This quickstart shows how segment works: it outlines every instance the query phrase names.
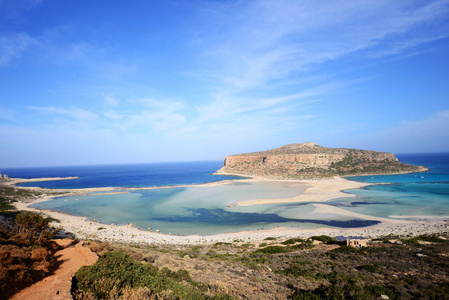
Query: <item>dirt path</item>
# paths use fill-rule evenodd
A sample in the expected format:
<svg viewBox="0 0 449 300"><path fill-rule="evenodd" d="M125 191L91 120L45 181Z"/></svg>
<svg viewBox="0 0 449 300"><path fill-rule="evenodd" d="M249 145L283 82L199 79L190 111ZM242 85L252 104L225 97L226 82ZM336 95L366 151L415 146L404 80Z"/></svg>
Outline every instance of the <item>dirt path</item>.
<svg viewBox="0 0 449 300"><path fill-rule="evenodd" d="M57 244L65 248L56 252L55 255L61 264L54 274L24 289L12 296L11 300L21 300L25 299L30 300L53 299L72 299L71 292L72 278L76 272L81 266L94 264L97 260L97 255L88 248L83 246L82 241L73 246L73 240L67 239L57 240Z"/></svg>

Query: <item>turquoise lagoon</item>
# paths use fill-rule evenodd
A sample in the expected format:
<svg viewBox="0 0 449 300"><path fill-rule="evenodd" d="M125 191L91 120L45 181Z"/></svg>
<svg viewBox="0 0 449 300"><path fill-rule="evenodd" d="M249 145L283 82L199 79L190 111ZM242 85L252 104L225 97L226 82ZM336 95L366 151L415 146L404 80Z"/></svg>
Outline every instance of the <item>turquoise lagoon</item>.
<svg viewBox="0 0 449 300"><path fill-rule="evenodd" d="M375 184L360 189L348 191L357 196L357 199L352 198L344 199L338 199L330 204L355 212L380 217L388 217L410 219L449 219L449 153L432 153L430 154L412 154L396 155L403 162L418 165L424 165L430 169L428 172L392 175L352 177L348 179Z"/></svg>
<svg viewBox="0 0 449 300"><path fill-rule="evenodd" d="M232 205L237 202L256 199L288 198L296 196L304 190L305 186L300 184L276 182L234 182L236 183L216 186L166 188L146 190L140 190L124 194L106 195L99 193L95 195L63 197L33 205L33 207L52 210L78 216L86 216L90 220L94 220L107 224L125 224L132 223L137 227L145 230L150 227L163 233L170 233L178 235L187 235L194 234L205 235L221 233L274 228L280 226L310 228L327 226L342 227L358 227L372 225L379 222L370 220L355 220L342 216L329 220L321 219L313 213L315 207L310 204L292 204L237 206Z"/></svg>
<svg viewBox="0 0 449 300"><path fill-rule="evenodd" d="M314 203L297 203L244 206L232 206L237 202L256 199L287 198L296 196L304 190L305 186L297 183L289 182L236 182L224 185L163 188L148 190L138 190L130 193L113 195L101 194L86 196L64 197L33 205L35 207L80 216L106 224L125 224L132 223L137 227L145 230L150 226L153 230L180 235L188 235L192 234L205 235L227 232L268 229L278 227L312 228L323 227L333 227L342 228L370 226L378 223L374 217L413 219L449 219L449 154L396 155L401 161L429 167L430 171L421 173L381 176L350 177L349 180L373 183L365 188L345 191L357 197L344 197L321 203L365 215L364 219L357 219L340 214L316 214Z"/></svg>

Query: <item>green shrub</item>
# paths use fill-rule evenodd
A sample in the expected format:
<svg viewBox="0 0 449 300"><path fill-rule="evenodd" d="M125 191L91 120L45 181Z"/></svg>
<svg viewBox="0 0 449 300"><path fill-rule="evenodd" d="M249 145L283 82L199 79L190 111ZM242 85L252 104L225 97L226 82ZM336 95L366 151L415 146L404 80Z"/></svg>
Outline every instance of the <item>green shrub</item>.
<svg viewBox="0 0 449 300"><path fill-rule="evenodd" d="M375 265L369 264L368 265L364 265L356 267L356 269L360 271L360 270L364 270L369 272L374 273L378 271L378 269Z"/></svg>
<svg viewBox="0 0 449 300"><path fill-rule="evenodd" d="M322 235L318 236L313 236L309 239L314 240L320 241L324 243L332 243L336 242L335 238L325 235Z"/></svg>
<svg viewBox="0 0 449 300"><path fill-rule="evenodd" d="M286 253L287 251L288 250L284 247L280 246L267 246L267 247L259 249L253 252L256 253L272 254L281 253Z"/></svg>
<svg viewBox="0 0 449 300"><path fill-rule="evenodd" d="M446 299L449 294L449 281L445 281L440 283L433 286L424 287L419 290L414 292L413 295L414 295L416 299Z"/></svg>
<svg viewBox="0 0 449 300"><path fill-rule="evenodd" d="M297 244L291 245L287 247L288 251L292 251L304 249L309 249L313 248L313 242L311 240L307 240Z"/></svg>
<svg viewBox="0 0 449 300"><path fill-rule="evenodd" d="M389 297L390 299L394 299L395 298L395 294L390 290L380 285L368 285L364 287L364 294L366 297L370 297L369 296L377 298L381 296L381 295L385 295Z"/></svg>
<svg viewBox="0 0 449 300"><path fill-rule="evenodd" d="M319 287L312 291L298 291L294 296L293 294L292 299L342 299L376 299L382 295L387 295L391 300L397 297L391 290L380 285L364 285L356 279L345 276L337 276L330 281L332 284L328 285L321 284Z"/></svg>
<svg viewBox="0 0 449 300"><path fill-rule="evenodd" d="M290 239L289 239L281 243L281 244L286 245L291 245L299 242L302 243L306 241L304 239L296 238L292 238Z"/></svg>
<svg viewBox="0 0 449 300"><path fill-rule="evenodd" d="M264 255L260 254L252 254L250 255L246 255L236 258L235 261L239 261L240 262L244 265L254 270L255 270L259 269L261 264L270 263L271 263L271 259L270 259Z"/></svg>
<svg viewBox="0 0 449 300"><path fill-rule="evenodd" d="M11 204L10 205L10 201L14 201L8 198L0 197L0 212L1 214L5 214L9 213L13 211L15 207Z"/></svg>
<svg viewBox="0 0 449 300"><path fill-rule="evenodd" d="M214 247L223 246L231 246L232 244L233 243L225 242L218 242L213 245Z"/></svg>
<svg viewBox="0 0 449 300"><path fill-rule="evenodd" d="M358 253L359 250L353 247L349 246L341 246L341 247L334 249L331 250L326 252L326 256L327 255L333 258L334 258L338 255L347 255L354 254Z"/></svg>
<svg viewBox="0 0 449 300"><path fill-rule="evenodd" d="M75 275L77 289L82 292L92 293L96 298L103 299L108 299L111 291L117 290L119 291L125 288L130 288L147 287L152 293L156 294L167 293L168 290L174 299L204 299L199 290L185 282L191 282L189 274L184 270L174 272L164 268L160 271L154 266L143 264L133 260L123 253L118 251L113 251L101 256L95 265L82 267Z"/></svg>
<svg viewBox="0 0 449 300"><path fill-rule="evenodd" d="M309 278L313 278L315 277L313 273L309 270L300 268L300 266L298 265L293 265L283 270L278 270L274 272L279 273L287 276L302 277Z"/></svg>
<svg viewBox="0 0 449 300"><path fill-rule="evenodd" d="M416 278L412 277L403 277L402 280L406 283L410 285L411 285L415 284L416 280Z"/></svg>
<svg viewBox="0 0 449 300"><path fill-rule="evenodd" d="M434 236L417 236L419 237L412 238L407 241L411 241L410 242L422 241L436 243L443 243L448 242L447 240Z"/></svg>

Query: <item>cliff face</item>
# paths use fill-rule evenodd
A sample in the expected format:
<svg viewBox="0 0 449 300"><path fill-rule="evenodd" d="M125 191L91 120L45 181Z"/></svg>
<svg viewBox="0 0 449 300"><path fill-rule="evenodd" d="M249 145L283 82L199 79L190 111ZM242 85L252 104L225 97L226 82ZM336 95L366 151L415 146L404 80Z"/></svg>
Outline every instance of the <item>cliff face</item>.
<svg viewBox="0 0 449 300"><path fill-rule="evenodd" d="M320 146L315 143L305 143L301 144L291 144L272 150L227 156L224 162L224 166L216 173L225 173L260 176L276 178L313 178L335 176L373 174L388 174L425 171L425 167L404 164L398 161L393 153L385 153L373 151L341 148L328 148Z"/></svg>

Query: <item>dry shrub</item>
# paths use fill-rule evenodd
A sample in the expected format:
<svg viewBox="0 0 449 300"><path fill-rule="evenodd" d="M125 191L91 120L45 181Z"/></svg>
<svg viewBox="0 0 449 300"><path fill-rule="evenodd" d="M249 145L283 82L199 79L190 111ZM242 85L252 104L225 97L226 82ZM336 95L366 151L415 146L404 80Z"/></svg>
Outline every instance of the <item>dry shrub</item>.
<svg viewBox="0 0 449 300"><path fill-rule="evenodd" d="M17 244L30 245L37 244L42 245L48 242L52 237L54 233L48 226L49 222L48 220L39 214L33 212L27 211L22 211L15 217L15 223L13 227L13 231L18 234L17 239Z"/></svg>
<svg viewBox="0 0 449 300"><path fill-rule="evenodd" d="M164 300L173 300L180 299L174 295L173 291L169 290L165 290L160 292L157 294L157 299Z"/></svg>
<svg viewBox="0 0 449 300"><path fill-rule="evenodd" d="M98 299L93 295L95 294L87 292L80 291L77 291L73 292L73 299L76 300L94 300Z"/></svg>
<svg viewBox="0 0 449 300"><path fill-rule="evenodd" d="M50 272L52 267L56 265L56 260L53 256L51 250L57 250L57 245L49 240L53 233L48 226L48 222L44 217L32 212L19 212L15 218L11 218L6 222L0 222L0 298L6 298L34 282L42 279Z"/></svg>
<svg viewBox="0 0 449 300"><path fill-rule="evenodd" d="M112 297L110 296L113 300L114 299L114 295L118 295L118 286L122 284L121 283L119 279L106 277L102 277L102 278L98 280L95 284L96 291L95 295L100 297L98 298L108 298L107 295L112 295Z"/></svg>
<svg viewBox="0 0 449 300"><path fill-rule="evenodd" d="M134 288L126 287L121 290L122 295L118 298L116 299L121 300L154 300L158 299L152 292L149 288L145 287Z"/></svg>
<svg viewBox="0 0 449 300"><path fill-rule="evenodd" d="M17 291L33 282L42 278L49 272L55 261L51 255L51 252L41 247L30 250L13 245L4 245L0 247L0 294L7 295L13 292Z"/></svg>
<svg viewBox="0 0 449 300"><path fill-rule="evenodd" d="M9 242L15 245L25 246L29 246L33 244L32 243L31 236L24 233L13 234L9 239Z"/></svg>
<svg viewBox="0 0 449 300"><path fill-rule="evenodd" d="M127 286L119 290L116 286L109 292L108 299L115 300L154 300L158 299L159 300L165 298L158 298L153 294L149 288L145 287L133 288ZM97 299L93 293L78 291L73 292L73 300L95 300Z"/></svg>
<svg viewBox="0 0 449 300"><path fill-rule="evenodd" d="M16 264L23 261L24 260L28 259L30 255L27 251L23 249L13 245L4 245L0 247L0 260L2 265L7 267L8 265L12 264Z"/></svg>
<svg viewBox="0 0 449 300"><path fill-rule="evenodd" d="M22 211L16 216L15 225L17 228L19 232L23 232L34 231L34 232L41 231L46 228L48 228L48 220L36 213L28 211Z"/></svg>
<svg viewBox="0 0 449 300"><path fill-rule="evenodd" d="M49 242L45 244L45 247L53 253L63 248L54 241L52 240L50 241Z"/></svg>
<svg viewBox="0 0 449 300"><path fill-rule="evenodd" d="M110 251L110 245L106 243L100 243L92 241L88 241L90 242L84 242L84 246L85 244L90 250L94 252L99 256L101 256Z"/></svg>
<svg viewBox="0 0 449 300"><path fill-rule="evenodd" d="M227 285L222 282L220 282L216 281L216 282L209 284L209 291L213 294L225 294L229 293L229 291Z"/></svg>
<svg viewBox="0 0 449 300"><path fill-rule="evenodd" d="M138 252L136 253L134 253L130 254L130 258L135 260L138 261L143 261L143 257L142 253Z"/></svg>
<svg viewBox="0 0 449 300"><path fill-rule="evenodd" d="M0 263L0 283L6 281L6 280L8 276L8 272L7 268L6 268L2 265Z"/></svg>
<svg viewBox="0 0 449 300"><path fill-rule="evenodd" d="M36 248L38 249L34 249L31 251L31 255L30 259L32 260L39 261L46 261L47 259L51 254L52 253L44 248Z"/></svg>
<svg viewBox="0 0 449 300"><path fill-rule="evenodd" d="M22 283L30 283L33 281L31 275L25 267L23 266L15 265L12 271L15 271L13 277L15 282Z"/></svg>
<svg viewBox="0 0 449 300"><path fill-rule="evenodd" d="M12 251L10 250L17 248L17 247L10 245L5 245L0 247L0 258L1 266L5 266L12 263L13 259L12 256Z"/></svg>

